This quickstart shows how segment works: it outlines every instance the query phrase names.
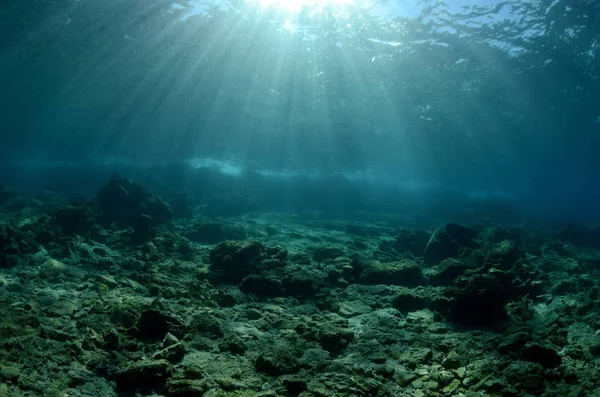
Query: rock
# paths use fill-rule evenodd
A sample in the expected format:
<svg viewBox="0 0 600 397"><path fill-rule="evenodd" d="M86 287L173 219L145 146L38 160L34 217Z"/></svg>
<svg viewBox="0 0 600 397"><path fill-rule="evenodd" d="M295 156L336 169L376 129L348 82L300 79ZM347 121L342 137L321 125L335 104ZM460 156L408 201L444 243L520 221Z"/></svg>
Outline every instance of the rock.
<svg viewBox="0 0 600 397"><path fill-rule="evenodd" d="M418 264L410 260L406 259L398 262L383 263L375 261L364 268L359 278L360 283L371 285L383 284L388 285L398 285L412 287L424 284L426 281Z"/></svg>
<svg viewBox="0 0 600 397"><path fill-rule="evenodd" d="M240 290L247 293L257 294L267 296L282 296L282 282L275 275L267 275L251 274L243 279L240 285Z"/></svg>
<svg viewBox="0 0 600 397"><path fill-rule="evenodd" d="M516 293L512 284L513 274L501 270L480 268L477 272L473 272L467 276L465 275L458 278L453 286L446 289L446 295L454 301L448 312L441 314L450 321L471 326L494 326L504 323L508 318L505 307L511 298Z"/></svg>
<svg viewBox="0 0 600 397"><path fill-rule="evenodd" d="M442 366L446 369L450 370L457 369L461 367L461 361L460 357L456 351L452 350L453 351L450 351L446 357L442 362Z"/></svg>
<svg viewBox="0 0 600 397"><path fill-rule="evenodd" d="M266 352L265 352L260 355L256 361L255 367L258 372L264 373L273 376L277 376L296 373L300 370L300 364L295 353L285 349L278 349Z"/></svg>
<svg viewBox="0 0 600 397"><path fill-rule="evenodd" d="M36 244L28 238L29 237L19 230L7 224L3 223L0 226L0 268L6 268L25 263L30 259L26 254L31 253L35 250Z"/></svg>
<svg viewBox="0 0 600 397"><path fill-rule="evenodd" d="M184 325L182 320L171 314L157 310L149 309L142 313L136 324L134 331L140 338L147 339L162 339L169 333L178 337L182 337L184 330Z"/></svg>
<svg viewBox="0 0 600 397"><path fill-rule="evenodd" d="M529 361L538 363L545 368L556 368L562 363L562 359L554 349L548 346L546 346L533 342L531 342L524 346L521 352L523 359Z"/></svg>
<svg viewBox="0 0 600 397"><path fill-rule="evenodd" d="M263 258L262 252L265 246L258 242L249 242L229 241L218 244L210 253L210 263L211 277L216 280L223 281L239 282L246 277L254 272L260 262Z"/></svg>
<svg viewBox="0 0 600 397"><path fill-rule="evenodd" d="M200 335L212 338L219 338L224 335L223 326L221 320L209 313L202 312L195 315L190 321L189 328Z"/></svg>
<svg viewBox="0 0 600 397"><path fill-rule="evenodd" d="M377 364L382 364L386 362L388 358L387 354L383 352L374 352L370 354L369 354L367 358L371 361Z"/></svg>
<svg viewBox="0 0 600 397"><path fill-rule="evenodd" d="M157 235L151 227L152 222L152 218L148 215L142 213L138 219L133 233L131 237L131 242L136 245L143 244L147 242L151 239Z"/></svg>
<svg viewBox="0 0 600 397"><path fill-rule="evenodd" d="M527 376L523 377L522 381L517 384L516 387L521 390L523 390L534 395L540 395L544 392L546 388L545 384L545 380L542 376L535 374L528 374Z"/></svg>
<svg viewBox="0 0 600 397"><path fill-rule="evenodd" d="M172 364L175 364L181 361L184 357L186 352L185 348L182 344L178 342L178 343L171 345L167 346L163 349L159 351L154 354L153 359L158 360L164 359Z"/></svg>
<svg viewBox="0 0 600 397"><path fill-rule="evenodd" d="M410 252L414 256L422 256L425 249L431 236L431 234L425 231L408 229L401 229L396 237L395 242L393 246L396 251L400 253Z"/></svg>
<svg viewBox="0 0 600 397"><path fill-rule="evenodd" d="M473 238L477 235L476 231L467 227L454 223L448 223L434 231L429 240L424 251L423 256L425 263L431 266L435 265L447 258L455 258L459 256L464 248L470 245Z"/></svg>
<svg viewBox="0 0 600 397"><path fill-rule="evenodd" d="M170 375L172 371L171 366L167 360L146 360L132 363L120 370L114 375L119 389L130 390L137 390L135 389L147 390L164 385L167 379Z"/></svg>
<svg viewBox="0 0 600 397"><path fill-rule="evenodd" d="M22 369L15 365L3 365L1 366L0 367L0 379L2 379L8 381L16 381L22 372Z"/></svg>
<svg viewBox="0 0 600 397"><path fill-rule="evenodd" d="M373 310L370 306L359 300L352 301L344 301L339 303L339 314L344 317L348 318L372 312Z"/></svg>
<svg viewBox="0 0 600 397"><path fill-rule="evenodd" d="M167 382L166 387L167 395L170 397L196 397L203 396L209 388L205 380L201 379L200 380L194 379L172 379Z"/></svg>
<svg viewBox="0 0 600 397"><path fill-rule="evenodd" d="M522 331L517 331L504 336L501 341L497 348L498 351L503 354L518 354L521 350L531 339L530 332Z"/></svg>
<svg viewBox="0 0 600 397"><path fill-rule="evenodd" d="M318 331L318 341L322 348L333 354L335 354L346 348L354 339L354 333L350 330L327 324L323 324Z"/></svg>
<svg viewBox="0 0 600 397"><path fill-rule="evenodd" d="M296 253L290 254L289 261L296 264L303 265L309 265L311 264L311 260L308 254L307 254L303 252L300 252Z"/></svg>
<svg viewBox="0 0 600 397"><path fill-rule="evenodd" d="M308 379L297 377L289 378L284 379L283 384L286 388L288 395L295 396L307 390L308 388Z"/></svg>
<svg viewBox="0 0 600 397"><path fill-rule="evenodd" d="M400 288L396 293L392 299L392 303L393 307L402 312L407 312L419 310L423 309L427 307L427 301L422 295L415 291L411 290L407 288Z"/></svg>
<svg viewBox="0 0 600 397"><path fill-rule="evenodd" d="M570 224L562 227L558 233L558 237L562 242L566 242L578 246L583 246L596 247L600 246L600 227L596 226L590 226Z"/></svg>
<svg viewBox="0 0 600 397"><path fill-rule="evenodd" d="M89 234L92 230L96 220L97 215L91 206L81 205L76 206L72 205L58 209L52 216L51 224L60 227L62 233L68 235L78 235L83 236Z"/></svg>
<svg viewBox="0 0 600 397"><path fill-rule="evenodd" d="M442 393L443 393L446 395L452 395L460 386L460 381L457 379L455 379L451 381L451 383L446 386L442 389Z"/></svg>
<svg viewBox="0 0 600 397"><path fill-rule="evenodd" d="M471 267L460 260L452 258L442 260L439 264L432 267L428 273L429 279L432 285L441 286L445 286L452 285L456 278L464 274L464 272Z"/></svg>
<svg viewBox="0 0 600 397"><path fill-rule="evenodd" d="M283 280L283 286L286 296L302 296L304 297L311 296L318 292L322 283L325 278L319 271L315 271L304 269L288 274Z"/></svg>
<svg viewBox="0 0 600 397"><path fill-rule="evenodd" d="M485 262L489 264L499 264L505 267L510 267L514 262L517 256L516 245L514 241L510 240L503 240L502 242L498 243L489 250L485 258Z"/></svg>
<svg viewBox="0 0 600 397"><path fill-rule="evenodd" d="M341 248L333 247L322 246L316 248L313 254L313 260L317 262L322 262L328 259L334 259L338 257L344 256L344 252Z"/></svg>
<svg viewBox="0 0 600 397"><path fill-rule="evenodd" d="M136 227L139 219L143 215L148 215L151 219L151 224L154 225L170 221L173 217L173 211L161 198L150 193L141 186L122 176L115 175L110 180L99 192L97 196L97 201L102 211L101 220L106 224L115 223L119 228Z"/></svg>

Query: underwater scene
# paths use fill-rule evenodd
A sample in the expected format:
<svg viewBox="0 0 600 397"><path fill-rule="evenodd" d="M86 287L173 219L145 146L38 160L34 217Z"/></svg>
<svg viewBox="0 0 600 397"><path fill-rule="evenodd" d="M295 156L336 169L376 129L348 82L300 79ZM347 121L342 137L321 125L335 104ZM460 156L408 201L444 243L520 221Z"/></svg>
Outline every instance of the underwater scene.
<svg viewBox="0 0 600 397"><path fill-rule="evenodd" d="M0 5L0 397L600 397L600 0L1 0Z"/></svg>

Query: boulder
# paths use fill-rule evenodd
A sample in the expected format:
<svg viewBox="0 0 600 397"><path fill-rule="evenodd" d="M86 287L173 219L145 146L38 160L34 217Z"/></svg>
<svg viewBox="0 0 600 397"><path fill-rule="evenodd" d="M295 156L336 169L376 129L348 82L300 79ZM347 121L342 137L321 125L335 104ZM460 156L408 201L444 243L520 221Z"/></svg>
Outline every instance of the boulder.
<svg viewBox="0 0 600 397"><path fill-rule="evenodd" d="M426 280L423 275L420 267L416 262L406 259L398 262L393 262L383 263L375 261L363 269L359 279L360 283L372 285L380 284L391 285L398 285L412 287L424 284Z"/></svg>
<svg viewBox="0 0 600 397"><path fill-rule="evenodd" d="M159 197L152 194L143 187L122 176L114 175L110 180L99 192L97 196L97 201L102 211L101 220L106 224L115 223L119 228L136 227L138 221L142 215L148 215L151 219L151 224L154 225L170 221L174 214L168 204Z"/></svg>
<svg viewBox="0 0 600 397"><path fill-rule="evenodd" d="M437 264L443 260L449 258L457 258L465 248L471 245L473 238L477 235L477 231L467 227L451 222L435 230L425 248L423 255L426 264L432 266Z"/></svg>

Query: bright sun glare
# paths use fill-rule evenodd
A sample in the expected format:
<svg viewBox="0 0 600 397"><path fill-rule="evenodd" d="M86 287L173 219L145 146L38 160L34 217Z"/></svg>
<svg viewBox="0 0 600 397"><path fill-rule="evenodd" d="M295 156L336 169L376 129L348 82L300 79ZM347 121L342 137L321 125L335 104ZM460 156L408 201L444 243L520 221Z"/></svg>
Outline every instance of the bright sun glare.
<svg viewBox="0 0 600 397"><path fill-rule="evenodd" d="M260 4L260 5L264 7L275 7L286 10L292 12L297 12L305 8L323 7L332 5L337 6L349 5L353 4L354 0L249 0Z"/></svg>

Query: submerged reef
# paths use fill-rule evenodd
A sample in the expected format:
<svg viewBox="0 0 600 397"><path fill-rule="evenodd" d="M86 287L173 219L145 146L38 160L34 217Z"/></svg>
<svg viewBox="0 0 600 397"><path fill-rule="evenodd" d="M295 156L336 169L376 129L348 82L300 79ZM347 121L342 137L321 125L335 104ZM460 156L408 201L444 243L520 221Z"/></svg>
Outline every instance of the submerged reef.
<svg viewBox="0 0 600 397"><path fill-rule="evenodd" d="M153 396L186 397L298 396L305 397L344 396L600 396L600 242L597 228L582 226L497 225L487 219L465 224L434 217L363 214L357 219L329 218L315 211L246 213L250 198L237 213L239 195L211 196L208 203L196 205L184 192L162 191L145 187L123 176L112 176L93 198L65 200L47 192L32 199L0 186L0 396Z"/></svg>

